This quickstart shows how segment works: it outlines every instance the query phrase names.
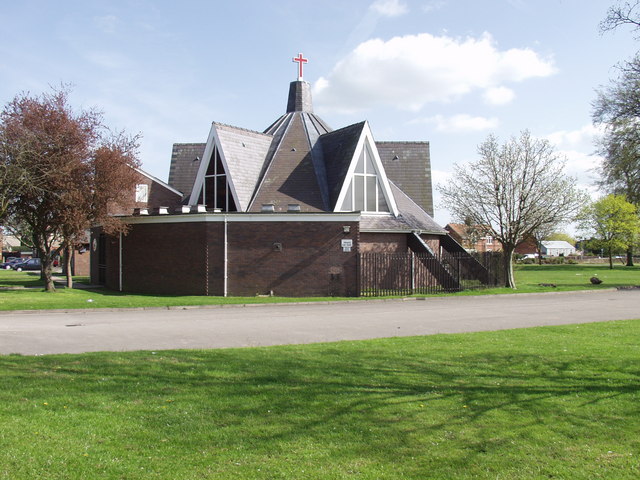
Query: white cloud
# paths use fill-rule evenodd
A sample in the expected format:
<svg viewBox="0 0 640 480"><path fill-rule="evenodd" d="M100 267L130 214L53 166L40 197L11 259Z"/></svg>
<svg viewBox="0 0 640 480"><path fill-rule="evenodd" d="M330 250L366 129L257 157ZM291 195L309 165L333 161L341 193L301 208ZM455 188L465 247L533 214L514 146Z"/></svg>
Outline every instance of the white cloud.
<svg viewBox="0 0 640 480"><path fill-rule="evenodd" d="M117 17L113 15L104 15L106 16L94 17L94 22L97 27L101 30L106 33L111 33L109 34L115 33L117 25L118 25L119 21Z"/></svg>
<svg viewBox="0 0 640 480"><path fill-rule="evenodd" d="M449 133L454 132L473 132L489 130L497 127L499 123L498 118L487 118L479 116L473 116L466 114L460 114L449 117L445 117L441 115L418 119L410 123L431 123L436 125L436 131Z"/></svg>
<svg viewBox="0 0 640 480"><path fill-rule="evenodd" d="M418 111L428 102L450 102L474 91L484 91L499 88L505 83L523 81L530 78L550 76L555 72L552 60L543 58L531 49L514 49L500 51L491 35L487 33L478 38L454 38L424 33L393 38L387 41L372 39L360 44L349 54L337 63L329 75L319 79L315 86L314 97L320 110L351 113L377 105L388 105L403 109Z"/></svg>
<svg viewBox="0 0 640 480"><path fill-rule="evenodd" d="M567 148L578 148L584 150L592 151L595 150L595 140L604 133L603 127L590 124L588 124L578 129L569 131L565 130L554 132L545 136L546 139L558 148L562 149Z"/></svg>
<svg viewBox="0 0 640 480"><path fill-rule="evenodd" d="M515 93L510 89L506 87L501 86L487 89L484 93L483 97L486 103L493 105L503 105L511 102L515 97Z"/></svg>
<svg viewBox="0 0 640 480"><path fill-rule="evenodd" d="M578 186L588 191L592 197L596 196L598 191L596 184L598 177L597 170L602 161L602 157L594 153L595 149L595 141L599 135L603 133L601 128L588 124L576 130L565 130L554 132L544 136L556 149L556 151L566 159L565 172L578 179Z"/></svg>
<svg viewBox="0 0 640 480"><path fill-rule="evenodd" d="M126 56L116 52L104 51L91 51L84 55L85 59L93 65L106 70L113 70L124 69L132 65L130 61Z"/></svg>
<svg viewBox="0 0 640 480"><path fill-rule="evenodd" d="M422 8L423 12L428 13L438 10L442 8L446 5L447 2L443 0L432 0L428 2Z"/></svg>
<svg viewBox="0 0 640 480"><path fill-rule="evenodd" d="M406 4L400 2L400 0L377 0L371 4L370 8L374 11L383 16L394 17L402 15L408 13L408 8Z"/></svg>

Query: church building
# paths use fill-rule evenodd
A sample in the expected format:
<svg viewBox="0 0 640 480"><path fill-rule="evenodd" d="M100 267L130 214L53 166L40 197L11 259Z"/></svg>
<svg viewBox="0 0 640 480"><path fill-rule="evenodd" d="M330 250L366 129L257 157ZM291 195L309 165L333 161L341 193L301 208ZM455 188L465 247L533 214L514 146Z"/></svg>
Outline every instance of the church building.
<svg viewBox="0 0 640 480"><path fill-rule="evenodd" d="M280 296L357 296L362 290L362 255L373 253L419 253L436 258L444 251L464 251L433 219L429 142L376 142L367 120L334 130L313 112L310 84L302 79L304 58L301 54L293 60L299 63L298 79L290 83L285 112L262 132L213 122L206 142L173 144L168 184L162 187L173 195L162 197L164 204L143 204L131 215L122 216L131 229L127 235L112 237L102 234L99 227L92 230L92 281L120 291L158 294L244 296L273 294ZM431 269L430 279L437 282L448 276L445 266Z"/></svg>

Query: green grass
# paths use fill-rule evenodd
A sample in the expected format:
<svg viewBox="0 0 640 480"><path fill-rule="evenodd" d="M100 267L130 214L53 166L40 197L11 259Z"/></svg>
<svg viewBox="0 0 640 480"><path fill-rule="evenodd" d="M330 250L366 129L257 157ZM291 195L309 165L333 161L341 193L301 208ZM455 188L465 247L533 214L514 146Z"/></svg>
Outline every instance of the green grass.
<svg viewBox="0 0 640 480"><path fill-rule="evenodd" d="M0 287L18 287L17 290L0 290L0 310L45 309L114 308L129 308L201 305L287 302L340 300L347 300L339 297L327 298L248 297L229 297L183 296L126 294L105 289L87 290L59 288L55 294L43 292L37 287L42 287L38 274L33 272L20 272L0 270ZM477 290L468 290L453 295L466 295L563 291L589 289L594 290L633 285L640 285L640 267L631 267L617 266L612 271L605 265L519 265L514 268L518 287L516 291L504 288ZM600 285L592 285L588 279L593 276L597 276L605 281ZM539 283L554 283L557 287L541 287ZM87 277L79 277L75 280L88 282Z"/></svg>
<svg viewBox="0 0 640 480"><path fill-rule="evenodd" d="M518 290L526 290L535 291L536 289L549 290L549 287L540 287L539 283L551 283L557 285L556 290L575 290L613 288L628 286L640 286L640 266L628 267L617 264L612 271L607 264L578 264L576 265L515 265L516 278ZM590 278L596 276L604 282L598 286L590 284Z"/></svg>
<svg viewBox="0 0 640 480"><path fill-rule="evenodd" d="M168 351L24 357L13 355L0 358L0 479L92 479L386 479L634 479L640 477L640 373L638 369L640 320L455 335L445 335L312 345L207 351Z"/></svg>

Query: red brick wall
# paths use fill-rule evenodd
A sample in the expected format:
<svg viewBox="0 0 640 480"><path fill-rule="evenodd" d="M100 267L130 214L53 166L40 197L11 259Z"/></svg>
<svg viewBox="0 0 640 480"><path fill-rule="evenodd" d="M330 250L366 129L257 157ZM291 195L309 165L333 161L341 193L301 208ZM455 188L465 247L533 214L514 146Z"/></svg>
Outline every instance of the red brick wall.
<svg viewBox="0 0 640 480"><path fill-rule="evenodd" d="M207 223L181 223L179 224L147 224L133 225L129 234L123 237L123 290L134 292L186 295L206 295L207 250L206 246L207 232Z"/></svg>
<svg viewBox="0 0 640 480"><path fill-rule="evenodd" d="M359 253L403 253L407 252L407 234L362 233L360 234L359 249Z"/></svg>
<svg viewBox="0 0 640 480"><path fill-rule="evenodd" d="M229 295L249 296L259 294L267 294L272 291L278 296L352 296L357 294L357 239L358 223L318 222L256 222L254 223L229 223ZM353 249L347 253L342 251L341 239L353 239ZM343 225L349 225L351 231L347 234L343 233Z"/></svg>
<svg viewBox="0 0 640 480"><path fill-rule="evenodd" d="M438 235L434 235L422 234L420 236L423 241L430 247L435 254L438 254L440 250L440 238L442 238Z"/></svg>
<svg viewBox="0 0 640 480"><path fill-rule="evenodd" d="M272 292L278 296L352 296L357 294L357 274L358 222L228 222L228 296L250 296ZM224 295L224 222L201 223L133 224L129 234L123 238L123 290L131 292L188 295ZM119 243L117 237L107 237L108 274L106 287L119 289L118 250ZM353 239L353 249L347 253L342 251L341 239ZM92 281L97 282L97 254L92 261ZM350 225L350 233L343 233L343 225Z"/></svg>
<svg viewBox="0 0 640 480"><path fill-rule="evenodd" d="M134 208L147 208L151 209L161 206L169 207L171 213L176 208L182 204L182 196L175 193L161 184L142 174L138 174L137 184L145 184L149 186L148 197L148 202L134 202ZM124 211L120 208L111 207L110 213L115 214L120 214L129 215L133 211ZM135 200L135 189L129 193L131 201Z"/></svg>
<svg viewBox="0 0 640 480"><path fill-rule="evenodd" d="M73 275L79 275L86 276L90 275L90 245L86 245L79 249L76 248L73 255Z"/></svg>

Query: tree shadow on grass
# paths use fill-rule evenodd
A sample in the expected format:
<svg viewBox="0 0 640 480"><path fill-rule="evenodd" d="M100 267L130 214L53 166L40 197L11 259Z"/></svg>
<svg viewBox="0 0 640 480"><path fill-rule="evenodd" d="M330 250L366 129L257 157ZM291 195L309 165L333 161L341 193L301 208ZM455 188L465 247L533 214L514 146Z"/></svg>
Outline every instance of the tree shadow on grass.
<svg viewBox="0 0 640 480"><path fill-rule="evenodd" d="M12 396L30 399L47 399L49 404L64 402L101 416L114 414L105 404L112 405L122 415L113 422L131 422L142 434L172 439L173 444L184 444L185 448L203 448L208 442L229 450L251 447L251 454L263 458L285 454L311 442L340 464L351 464L363 458L398 467L398 476L418 474L415 456L425 459L434 471L457 463L462 467L479 462L484 454L513 450L513 442L526 443L532 437L541 437L526 448L534 449L552 439L582 446L580 437L606 435L613 431L638 427L636 400L640 390L640 372L632 355L623 353L613 360L588 349L574 354L561 354L562 346L575 340L559 327L560 335L530 340L531 348L512 347L509 333L495 334L495 346L478 352L470 339L479 337L448 336L403 340L395 339L298 347L275 347L241 350L142 352L122 354L101 353L78 356L0 357L0 376L5 389L0 394L0 404L10 405ZM535 353L535 341L544 353Z"/></svg>

